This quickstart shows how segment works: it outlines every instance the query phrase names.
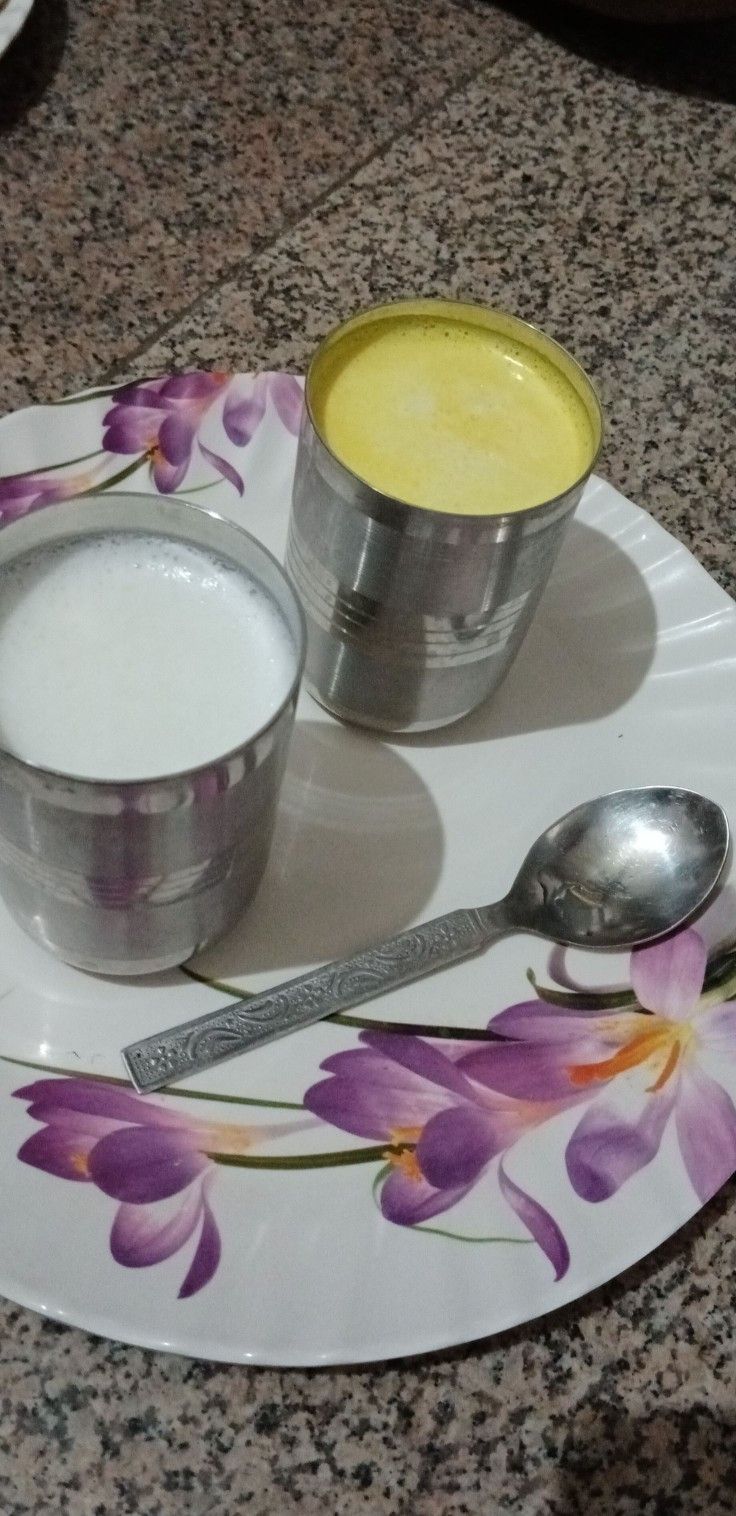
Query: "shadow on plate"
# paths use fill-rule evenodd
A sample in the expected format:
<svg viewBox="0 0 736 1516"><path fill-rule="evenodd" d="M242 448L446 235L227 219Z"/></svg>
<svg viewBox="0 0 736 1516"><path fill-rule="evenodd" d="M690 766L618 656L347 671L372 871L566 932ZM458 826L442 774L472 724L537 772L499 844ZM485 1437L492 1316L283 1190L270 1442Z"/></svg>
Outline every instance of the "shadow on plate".
<svg viewBox="0 0 736 1516"><path fill-rule="evenodd" d="M466 719L439 731L391 739L403 747L463 744L542 731L601 719L625 704L642 685L653 660L657 634L656 607L641 572L608 535L575 520L570 527L559 561L519 655L500 690Z"/></svg>
<svg viewBox="0 0 736 1516"><path fill-rule="evenodd" d="M196 972L225 980L260 971L291 971L305 963L345 956L398 931L424 912L440 874L444 842L440 817L431 795L408 761L378 740L331 722L301 721L295 728L270 861L264 881L252 906L229 935L195 960Z"/></svg>
<svg viewBox="0 0 736 1516"><path fill-rule="evenodd" d="M0 133L8 130L24 118L28 111L40 100L56 73L64 52L69 26L66 0L36 0L23 28L0 60Z"/></svg>

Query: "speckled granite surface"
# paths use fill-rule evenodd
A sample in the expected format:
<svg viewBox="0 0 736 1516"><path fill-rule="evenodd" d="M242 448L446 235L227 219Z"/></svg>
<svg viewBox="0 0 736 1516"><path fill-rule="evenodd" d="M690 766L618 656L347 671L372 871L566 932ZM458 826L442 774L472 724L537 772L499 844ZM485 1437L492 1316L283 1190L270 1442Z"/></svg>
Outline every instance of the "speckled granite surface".
<svg viewBox="0 0 736 1516"><path fill-rule="evenodd" d="M731 104L735 27L678 38L584 25L548 6L513 13L480 3L277 4L178 6L175 35L162 0L92 0L72 15L66 39L62 3L40 0L34 28L0 67L0 180L4 195L1 395L9 406L100 378L179 364L302 364L318 334L361 301L400 293L453 291L500 302L544 323L589 365L606 397L610 426L604 469L686 541L723 583L734 589L734 116ZM98 1341L5 1306L0 1341L0 1506L5 1516L147 1516L282 1513L399 1516L583 1516L727 1516L736 1490L736 1372L733 1345L736 1226L733 1183L678 1238L605 1292L502 1339L422 1361L350 1371L279 1373L186 1362Z"/></svg>
<svg viewBox="0 0 736 1516"><path fill-rule="evenodd" d="M434 1358L365 1369L308 1372L243 1370L152 1354L87 1337L10 1307L4 1313L0 1370L0 1496L4 1516L109 1516L229 1516L246 1512L258 1516L495 1516L496 1511L521 1516L731 1516L736 1478L736 1377L732 1337L736 1236L733 1182L677 1239L613 1286L545 1321L481 1345Z"/></svg>
<svg viewBox="0 0 736 1516"><path fill-rule="evenodd" d="M0 119L13 123L0 158L0 194L13 210L4 225L6 270L9 275L0 405L13 406L72 382L78 386L128 352L273 235L480 64L500 54L521 28L511 18L443 0L371 0L356 7L347 0L236 0L202 4L194 0L90 0L39 0L43 12L30 23L36 30L69 28L54 75L34 108L24 111L16 76L36 77L34 38L24 38L0 66Z"/></svg>

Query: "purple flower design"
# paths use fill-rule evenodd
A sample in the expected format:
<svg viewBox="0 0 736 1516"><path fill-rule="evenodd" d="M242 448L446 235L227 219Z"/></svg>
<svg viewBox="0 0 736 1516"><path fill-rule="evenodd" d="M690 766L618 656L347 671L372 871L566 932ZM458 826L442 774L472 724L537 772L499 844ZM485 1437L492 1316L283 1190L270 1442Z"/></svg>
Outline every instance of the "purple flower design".
<svg viewBox="0 0 736 1516"><path fill-rule="evenodd" d="M97 470L88 470L63 477L57 474L45 475L41 472L33 472L0 478L0 523L7 525L32 511L74 496L92 488L95 482Z"/></svg>
<svg viewBox="0 0 736 1516"><path fill-rule="evenodd" d="M494 1057L494 1044L466 1044L452 1054L419 1036L366 1032L360 1034L363 1047L329 1057L321 1066L331 1076L308 1089L304 1099L305 1108L323 1120L362 1137L386 1141L387 1174L381 1185L380 1204L384 1217L397 1224L412 1227L456 1205L496 1161L496 1174L501 1194L548 1257L559 1280L569 1267L569 1252L562 1232L548 1211L508 1177L502 1156L526 1133L580 1097L576 1091L568 1092L567 1102L512 1100L488 1087L483 1064Z"/></svg>
<svg viewBox="0 0 736 1516"><path fill-rule="evenodd" d="M202 441L199 432L205 417L218 399L224 397L221 420L226 437L235 446L244 447L251 441L265 415L269 400L287 432L298 434L303 405L302 383L293 375L270 371L243 378L223 372L192 371L188 373L151 378L118 388L103 418L101 461L86 472L63 473L36 471L0 478L0 524L7 524L28 512L90 490L113 488L147 461L155 488L162 494L173 493L182 485L196 452L242 496L245 490L242 476L231 462ZM133 461L112 477L100 478L107 464L106 455L132 456Z"/></svg>
<svg viewBox="0 0 736 1516"><path fill-rule="evenodd" d="M577 1194L591 1202L606 1200L656 1156L667 1126L672 1120L687 1174L701 1203L710 1198L736 1169L736 1107L712 1071L736 1056L736 1005L700 1001L708 954L699 933L690 929L631 955L631 982L636 999L651 1015L633 1011L575 1012L541 1001L513 1005L491 1021L492 1030L511 1040L495 1045L495 1057L482 1065L489 1086L511 1099L568 1099L577 1092L586 1099L587 1108L569 1140L566 1155L567 1172ZM471 1051L463 1065L473 1078L479 1055Z"/></svg>
<svg viewBox="0 0 736 1516"><path fill-rule="evenodd" d="M244 487L242 477L230 463L199 440L198 431L207 412L231 382L231 375L221 372L194 371L190 373L152 379L125 386L116 392L113 404L103 418L103 447L107 452L117 454L143 454L149 463L154 484L160 493L173 493L181 484L189 468L195 446L210 465L242 495Z"/></svg>
<svg viewBox="0 0 736 1516"><path fill-rule="evenodd" d="M223 425L229 438L235 445L244 446L250 443L265 415L269 398L284 427L293 435L298 434L303 408L303 388L296 376L274 371L263 371L243 381L236 381L227 395L223 410Z"/></svg>
<svg viewBox="0 0 736 1516"><path fill-rule="evenodd" d="M244 487L241 475L227 460L202 442L198 434L203 420L215 401L224 393L222 424L229 441L239 447L246 446L252 439L265 414L269 397L285 428L295 435L298 430L303 400L301 385L295 376L267 371L245 380L232 381L232 376L222 372L195 371L184 374L151 379L120 388L104 418L103 448L114 454L142 454L148 460L154 484L160 493L171 493L180 487L187 473L196 447L209 464L242 495Z"/></svg>
<svg viewBox="0 0 736 1516"><path fill-rule="evenodd" d="M112 1258L128 1268L148 1267L172 1256L196 1236L195 1249L178 1295L183 1299L197 1293L212 1279L220 1259L221 1241L209 1198L217 1167L209 1154L243 1155L257 1142L293 1130L296 1123L277 1123L262 1127L210 1124L139 1097L116 1085L80 1078L40 1079L13 1092L17 1098L29 1101L28 1114L42 1125L21 1147L17 1156L24 1162L51 1175L74 1182L91 1183L118 1204L110 1235Z"/></svg>

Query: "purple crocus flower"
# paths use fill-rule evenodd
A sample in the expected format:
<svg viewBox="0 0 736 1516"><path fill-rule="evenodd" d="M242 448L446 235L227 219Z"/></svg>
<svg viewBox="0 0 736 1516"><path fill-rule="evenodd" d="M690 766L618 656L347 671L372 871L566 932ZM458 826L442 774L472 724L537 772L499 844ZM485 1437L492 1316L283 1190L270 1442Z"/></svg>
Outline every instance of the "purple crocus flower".
<svg viewBox="0 0 736 1516"><path fill-rule="evenodd" d="M575 1013L539 1000L510 1007L491 1021L492 1029L513 1041L496 1045L496 1057L482 1067L492 1088L512 1099L567 1099L576 1092L585 1097L587 1108L569 1140L566 1156L568 1174L576 1192L587 1201L604 1201L656 1156L667 1126L672 1120L687 1173L701 1203L710 1198L736 1169L736 1107L716 1076L723 1059L736 1058L736 1005L700 1001L707 961L706 946L697 932L689 929L659 943L631 954L631 983L636 999L651 1015L631 1011ZM472 1078L478 1054L470 1053L463 1066Z"/></svg>
<svg viewBox="0 0 736 1516"><path fill-rule="evenodd" d="M244 446L249 443L263 420L269 398L285 429L293 435L298 434L304 402L302 385L294 375L272 371L263 371L249 378L235 382L227 395L223 409L223 426L231 442L238 446Z"/></svg>
<svg viewBox="0 0 736 1516"><path fill-rule="evenodd" d="M97 471L89 470L65 476L58 474L45 475L41 471L0 477L0 525L7 525L32 511L56 502L73 497L93 487Z"/></svg>
<svg viewBox="0 0 736 1516"><path fill-rule="evenodd" d="M127 1267L147 1267L172 1256L196 1236L196 1246L178 1296L184 1299L202 1289L212 1279L220 1260L221 1239L208 1198L217 1167L208 1154L245 1154L256 1142L292 1131L296 1123L281 1123L258 1127L211 1124L141 1098L116 1085L80 1078L49 1078L36 1081L13 1092L17 1098L29 1101L28 1114L42 1125L19 1149L19 1159L53 1176L75 1182L91 1183L118 1203L109 1241L114 1260Z"/></svg>
<svg viewBox="0 0 736 1516"><path fill-rule="evenodd" d="M390 1172L381 1185L380 1206L386 1219L407 1227L428 1220L458 1203L494 1163L501 1194L548 1257L559 1280L570 1264L565 1238L549 1212L508 1177L502 1157L522 1135L550 1117L559 1107L546 1103L512 1100L485 1087L481 1060L494 1054L493 1044L474 1044L453 1054L418 1036L363 1032L361 1048L331 1056L321 1066L331 1077L311 1087L303 1098L306 1109L343 1130L387 1144L386 1157ZM476 1057L472 1077L466 1070L466 1059Z"/></svg>
<svg viewBox="0 0 736 1516"><path fill-rule="evenodd" d="M144 454L149 463L154 484L160 493L172 493L180 486L190 465L195 446L212 467L242 495L244 487L242 477L230 463L199 440L198 431L206 413L231 382L231 375L221 372L194 371L190 373L152 379L126 386L115 392L114 403L104 416L103 448L108 452L118 454Z"/></svg>
<svg viewBox="0 0 736 1516"><path fill-rule="evenodd" d="M298 436L304 404L304 394L302 385L296 377L290 374L281 372L267 372L266 377L269 396L283 426L293 435Z"/></svg>

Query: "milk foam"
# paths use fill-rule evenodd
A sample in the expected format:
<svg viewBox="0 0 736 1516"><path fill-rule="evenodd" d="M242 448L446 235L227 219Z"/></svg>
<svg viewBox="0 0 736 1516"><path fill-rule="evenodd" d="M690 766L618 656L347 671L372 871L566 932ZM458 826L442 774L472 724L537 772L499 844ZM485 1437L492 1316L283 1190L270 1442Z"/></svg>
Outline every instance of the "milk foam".
<svg viewBox="0 0 736 1516"><path fill-rule="evenodd" d="M265 725L287 695L295 671L296 651L288 627L268 592L244 571L196 547L154 536L120 534L78 540L26 555L0 569L0 743L25 761L84 777L127 780L177 772L222 756Z"/></svg>

